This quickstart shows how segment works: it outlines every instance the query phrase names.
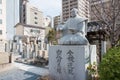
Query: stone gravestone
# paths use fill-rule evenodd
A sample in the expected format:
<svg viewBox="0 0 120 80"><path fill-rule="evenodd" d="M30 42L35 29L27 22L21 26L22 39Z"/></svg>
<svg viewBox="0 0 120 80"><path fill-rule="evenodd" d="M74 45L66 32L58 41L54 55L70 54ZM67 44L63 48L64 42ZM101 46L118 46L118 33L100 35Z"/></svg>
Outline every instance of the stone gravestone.
<svg viewBox="0 0 120 80"><path fill-rule="evenodd" d="M59 40L59 45L54 46L50 46L49 51L49 68L50 76L52 80L87 80L87 67L89 63L97 62L96 61L96 46L94 45L90 45L88 41L85 36L86 34L86 19L81 18L77 15L77 11L78 10L74 9L72 11L72 18L69 19L63 27L62 30L60 27L61 32L62 32L62 36ZM58 28L57 30L59 30Z"/></svg>

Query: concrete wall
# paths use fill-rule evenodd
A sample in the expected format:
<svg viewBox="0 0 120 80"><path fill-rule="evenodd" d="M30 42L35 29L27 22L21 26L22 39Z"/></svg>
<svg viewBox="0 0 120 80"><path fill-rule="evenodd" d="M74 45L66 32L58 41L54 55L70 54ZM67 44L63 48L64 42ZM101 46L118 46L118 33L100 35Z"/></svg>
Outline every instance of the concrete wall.
<svg viewBox="0 0 120 80"><path fill-rule="evenodd" d="M6 71L11 69L12 67L13 69L13 65L8 62L10 62L10 58L9 57L11 57L11 61L14 59L12 59L12 55L10 56L10 54L8 53L4 53L6 52L2 53L4 52L0 52L0 72Z"/></svg>
<svg viewBox="0 0 120 80"><path fill-rule="evenodd" d="M9 60L10 54L4 52L0 52L0 65L3 64L9 63Z"/></svg>

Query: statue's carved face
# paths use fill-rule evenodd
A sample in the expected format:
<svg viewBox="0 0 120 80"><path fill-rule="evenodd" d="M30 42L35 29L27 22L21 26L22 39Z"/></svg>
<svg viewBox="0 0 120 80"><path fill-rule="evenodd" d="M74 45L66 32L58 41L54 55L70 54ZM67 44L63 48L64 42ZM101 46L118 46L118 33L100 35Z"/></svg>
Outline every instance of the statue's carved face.
<svg viewBox="0 0 120 80"><path fill-rule="evenodd" d="M78 15L78 10L74 8L71 10L71 15L72 17L76 17L77 13Z"/></svg>

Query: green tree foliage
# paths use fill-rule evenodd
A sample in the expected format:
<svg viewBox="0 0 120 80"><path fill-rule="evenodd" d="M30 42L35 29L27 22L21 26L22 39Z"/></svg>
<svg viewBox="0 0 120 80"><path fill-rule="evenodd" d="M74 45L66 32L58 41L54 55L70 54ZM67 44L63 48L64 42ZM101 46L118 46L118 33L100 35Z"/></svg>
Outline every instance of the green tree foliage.
<svg viewBox="0 0 120 80"><path fill-rule="evenodd" d="M120 80L120 47L115 47L113 48L112 48L108 51L107 52L103 57L103 58L98 68L99 71L98 71L100 78L100 80Z"/></svg>
<svg viewBox="0 0 120 80"><path fill-rule="evenodd" d="M48 42L52 44L57 44L56 36L56 32L53 28L52 30L50 30L47 36Z"/></svg>

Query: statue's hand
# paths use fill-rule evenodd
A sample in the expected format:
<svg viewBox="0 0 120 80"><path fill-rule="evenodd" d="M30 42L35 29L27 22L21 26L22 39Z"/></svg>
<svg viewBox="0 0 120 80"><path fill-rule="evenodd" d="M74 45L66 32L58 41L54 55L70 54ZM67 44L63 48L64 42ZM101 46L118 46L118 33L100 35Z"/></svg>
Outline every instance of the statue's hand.
<svg viewBox="0 0 120 80"><path fill-rule="evenodd" d="M65 26L58 26L57 29L57 31L64 31L65 30Z"/></svg>

